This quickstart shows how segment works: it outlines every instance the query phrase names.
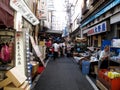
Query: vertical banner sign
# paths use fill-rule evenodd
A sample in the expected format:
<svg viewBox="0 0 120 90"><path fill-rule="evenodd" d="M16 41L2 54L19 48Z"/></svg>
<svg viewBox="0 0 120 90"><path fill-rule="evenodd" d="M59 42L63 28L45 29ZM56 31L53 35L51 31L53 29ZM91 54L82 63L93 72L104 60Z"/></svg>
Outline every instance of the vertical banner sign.
<svg viewBox="0 0 120 90"><path fill-rule="evenodd" d="M16 40L16 48L15 46L16 49L15 62L16 60L15 65L16 67L17 65L20 69L21 72L23 72L21 73L25 75L25 65L24 56L24 52L23 39L23 33L21 32L16 32L16 36L15 34Z"/></svg>
<svg viewBox="0 0 120 90"><path fill-rule="evenodd" d="M44 20L45 19L46 21L47 17L47 0L42 0L38 1L38 17L39 19L43 19Z"/></svg>

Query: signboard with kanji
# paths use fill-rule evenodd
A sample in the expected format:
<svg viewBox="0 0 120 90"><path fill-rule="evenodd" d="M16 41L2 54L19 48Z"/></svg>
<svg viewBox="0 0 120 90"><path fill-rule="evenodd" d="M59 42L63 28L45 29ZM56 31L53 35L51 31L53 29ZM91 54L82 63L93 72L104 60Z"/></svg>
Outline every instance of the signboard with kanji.
<svg viewBox="0 0 120 90"><path fill-rule="evenodd" d="M16 32L15 36L16 40L16 45L15 46L16 50L15 59L16 63L15 61L15 66L21 67L20 68L21 72L25 74L25 67L24 54L24 48L23 43L24 45L23 40L23 33L21 32Z"/></svg>
<svg viewBox="0 0 120 90"><path fill-rule="evenodd" d="M103 22L89 29L87 33L88 36L98 34L104 32L108 31L107 30L107 26L106 22L107 21Z"/></svg>

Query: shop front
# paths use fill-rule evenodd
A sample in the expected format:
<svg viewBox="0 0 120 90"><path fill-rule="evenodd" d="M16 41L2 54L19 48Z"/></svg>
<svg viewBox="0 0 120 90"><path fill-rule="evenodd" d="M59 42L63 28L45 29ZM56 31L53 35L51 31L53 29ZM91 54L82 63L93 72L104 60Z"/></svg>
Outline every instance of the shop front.
<svg viewBox="0 0 120 90"><path fill-rule="evenodd" d="M88 42L89 46L100 47L101 47L101 44L102 40L106 39L107 38L106 34L107 35L106 31L107 33L109 30L109 26L107 21L103 21L105 22L102 22L88 29L87 28L87 32Z"/></svg>
<svg viewBox="0 0 120 90"><path fill-rule="evenodd" d="M30 42L30 36L32 37L34 36L31 36L33 31L33 25L35 28L35 25L39 24L39 20L37 19L29 8L23 0L10 0L10 6L15 10L14 15L14 19L15 23L13 25L14 30L17 30L13 33L4 31L3 34L5 34L10 37L8 38L10 39L6 39L4 38L5 41L10 40L7 42L14 41L14 51L11 50L12 54L9 55L11 59L13 54L14 58L14 66L5 74L6 78L0 82L0 87L3 88L5 89L3 90L10 90L11 88L15 90L20 90L27 89L25 90L30 90L32 83L32 79L34 75L32 74L36 74L37 68L39 63L31 61L31 55L30 55L33 49L34 49L36 55L37 53L38 55L39 49L36 44L34 47L38 49L37 52L32 46ZM25 86L22 86L23 89L21 89L21 84ZM11 84L14 86L9 86L9 84ZM1 35L4 36L6 36L5 35ZM9 20L8 22L10 23ZM12 63L12 60L11 61Z"/></svg>
<svg viewBox="0 0 120 90"><path fill-rule="evenodd" d="M13 27L14 25L14 13L12 12L15 12L11 9L9 4L10 0L0 0L0 82L5 79L5 73L13 67L14 67L15 59L15 32L13 28L15 27ZM0 87L1 87L1 83L0 83Z"/></svg>
<svg viewBox="0 0 120 90"><path fill-rule="evenodd" d="M91 47L92 45L95 46L93 45L97 46L101 46L101 40L107 39L105 40L111 40L113 38L118 38L119 36L119 19L118 19L120 15L119 12L120 12L119 7L119 5L120 1L118 0L115 0L108 2L106 5L98 9L99 10L94 12L94 13L81 23L81 26L83 34L86 34L87 31L88 41L88 43ZM100 27L101 28L98 24L104 22L102 21L107 21L107 31L100 31ZM93 31L92 28L95 29ZM96 29L98 29L98 31L95 30ZM98 25L97 27L95 26Z"/></svg>
<svg viewBox="0 0 120 90"><path fill-rule="evenodd" d="M96 69L97 71L97 86L102 90L119 90L120 88L120 83L119 85L120 79L119 77L115 78L112 70L115 72L119 73L120 63L120 48L119 44L120 32L120 18L119 20L120 14L120 8L119 10L120 4L120 0L111 0L105 3L108 3L106 4L101 4L101 6L96 9L96 10L89 14L89 16L84 19L81 24L81 26L82 32L84 36L87 36L88 44L89 46L100 47L101 47L102 51L104 48L104 46L108 45L110 46L110 50L113 54L113 52L116 53L111 55L111 56L108 60L108 68L106 69ZM116 69L119 69L117 72ZM112 79L111 76L111 75L113 75ZM109 74L109 72L111 73L113 74ZM85 14L88 15L88 14L89 13ZM98 64L100 64L99 61ZM107 65L102 65L105 66ZM93 7L94 9L94 6ZM90 10L91 12L91 9Z"/></svg>

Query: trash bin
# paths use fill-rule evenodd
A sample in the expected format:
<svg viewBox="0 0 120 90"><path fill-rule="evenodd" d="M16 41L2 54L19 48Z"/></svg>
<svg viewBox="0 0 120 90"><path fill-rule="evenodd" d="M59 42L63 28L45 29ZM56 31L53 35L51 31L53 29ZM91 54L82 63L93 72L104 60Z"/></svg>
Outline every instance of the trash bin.
<svg viewBox="0 0 120 90"><path fill-rule="evenodd" d="M82 74L87 75L85 74L89 74L90 66L90 62L88 61L83 60L82 63Z"/></svg>

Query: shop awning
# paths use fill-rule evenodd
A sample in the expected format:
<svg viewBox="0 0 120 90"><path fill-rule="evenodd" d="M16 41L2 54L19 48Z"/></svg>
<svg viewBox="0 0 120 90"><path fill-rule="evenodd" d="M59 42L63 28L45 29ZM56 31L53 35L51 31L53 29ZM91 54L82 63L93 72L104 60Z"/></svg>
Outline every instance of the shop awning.
<svg viewBox="0 0 120 90"><path fill-rule="evenodd" d="M8 6L7 5L7 4L6 5L0 1L0 28L3 26L9 28L13 28L14 24L14 13L12 9ZM6 4L7 3L9 3L9 0L6 0Z"/></svg>

